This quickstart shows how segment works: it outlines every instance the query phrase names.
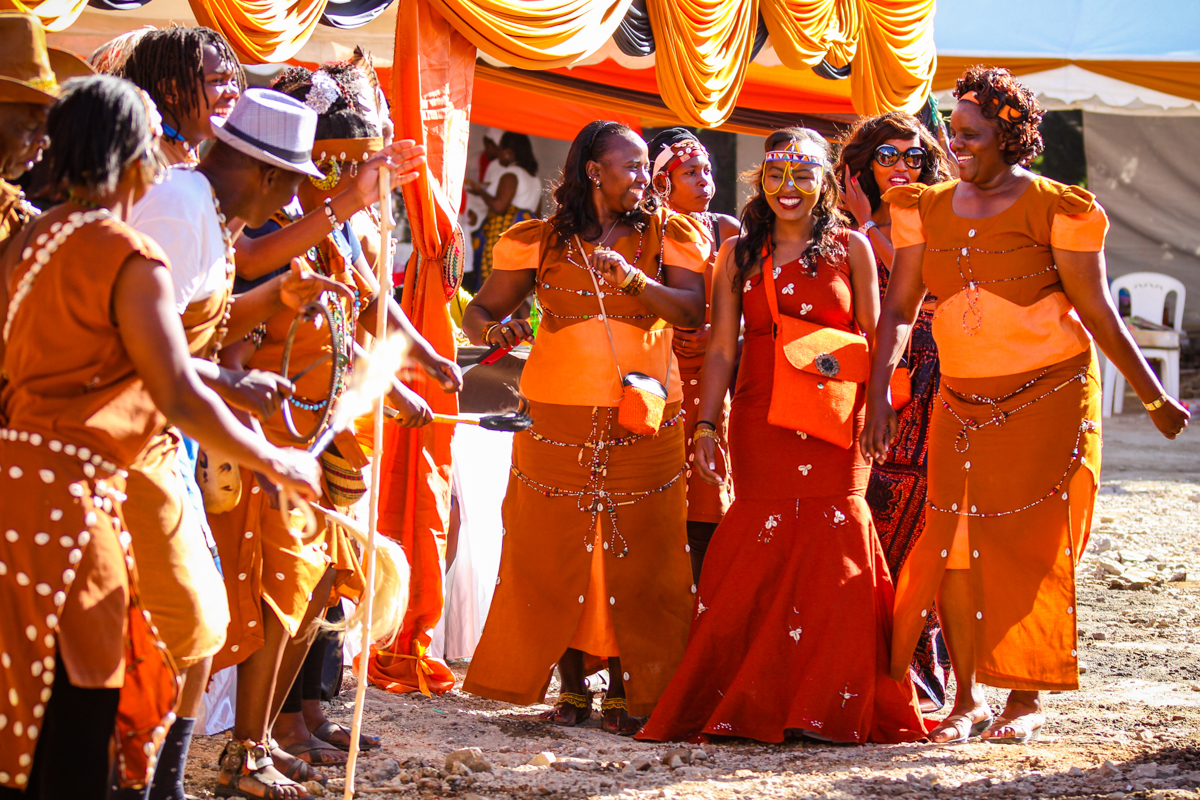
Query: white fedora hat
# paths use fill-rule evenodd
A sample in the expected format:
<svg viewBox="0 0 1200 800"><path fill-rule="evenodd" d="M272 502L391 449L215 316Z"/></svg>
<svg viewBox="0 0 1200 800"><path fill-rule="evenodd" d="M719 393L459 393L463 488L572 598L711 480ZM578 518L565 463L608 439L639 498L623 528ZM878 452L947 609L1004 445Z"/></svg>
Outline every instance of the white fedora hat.
<svg viewBox="0 0 1200 800"><path fill-rule="evenodd" d="M312 162L311 157L318 118L313 110L295 99L276 91L259 88L246 89L227 118L216 116L210 118L216 138L233 148L256 159L284 169L320 178L325 177Z"/></svg>

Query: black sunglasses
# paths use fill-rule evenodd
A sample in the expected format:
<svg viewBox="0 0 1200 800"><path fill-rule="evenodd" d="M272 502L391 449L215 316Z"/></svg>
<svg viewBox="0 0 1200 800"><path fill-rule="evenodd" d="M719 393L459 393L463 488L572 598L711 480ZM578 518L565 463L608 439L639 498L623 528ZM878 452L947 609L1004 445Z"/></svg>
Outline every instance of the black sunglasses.
<svg viewBox="0 0 1200 800"><path fill-rule="evenodd" d="M913 147L901 153L894 145L885 144L878 147L875 152L875 161L883 167L892 167L903 157L906 166L911 169L918 170L923 167L927 153L925 149L920 147Z"/></svg>

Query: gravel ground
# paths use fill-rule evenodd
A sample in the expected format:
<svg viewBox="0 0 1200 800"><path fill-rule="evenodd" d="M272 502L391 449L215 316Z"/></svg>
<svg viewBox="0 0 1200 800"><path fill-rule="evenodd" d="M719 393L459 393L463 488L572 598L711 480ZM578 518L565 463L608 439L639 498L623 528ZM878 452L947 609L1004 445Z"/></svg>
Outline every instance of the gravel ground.
<svg viewBox="0 0 1200 800"><path fill-rule="evenodd" d="M1200 430L1190 431L1174 443L1162 439L1142 413L1105 420L1105 467L1092 538L1078 576L1081 661L1085 670L1080 691L1048 696L1048 722L1040 743L1016 748L977 743L939 747L926 745L854 746L727 744L683 748L618 739L599 731L596 721L577 729L553 728L534 719L538 711L481 699L455 691L433 699L368 690L366 728L384 736L385 746L361 760L356 797L598 798L891 797L1014 797L1200 798L1200 490ZM223 736L196 738L187 774L190 793L210 798ZM328 705L330 717L349 725L354 682L348 673L342 697ZM341 797L343 772L330 769L329 793ZM459 767L446 760L450 752L477 747ZM987 690L996 713L1003 707L1004 692ZM467 668L464 663L453 665L460 680Z"/></svg>

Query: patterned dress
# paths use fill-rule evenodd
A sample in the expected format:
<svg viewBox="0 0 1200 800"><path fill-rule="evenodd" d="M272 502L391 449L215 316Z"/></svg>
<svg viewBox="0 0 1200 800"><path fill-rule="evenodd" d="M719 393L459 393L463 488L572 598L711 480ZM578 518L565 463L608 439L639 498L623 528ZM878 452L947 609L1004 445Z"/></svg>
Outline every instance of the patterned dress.
<svg viewBox="0 0 1200 800"><path fill-rule="evenodd" d="M891 575L896 576L924 527L926 513L928 443L929 428L940 379L938 356L932 332L933 311L922 310L912 330L907 359L912 388L912 399L898 414L898 432L885 463L873 465L866 497ZM916 648L910 673L914 682L925 696L941 705L945 703L946 683L950 663L936 611L931 611ZM886 293L890 273L881 261L876 261L881 298Z"/></svg>
<svg viewBox="0 0 1200 800"><path fill-rule="evenodd" d="M701 579L686 654L661 701L638 738L660 741L692 740L717 735L777 742L798 733L838 742L897 742L918 740L926 731L909 677L894 680L887 676L893 593L884 558L864 497L870 469L857 446L845 448L767 422L772 395L775 355L772 319L761 273L746 281L743 288L744 348L730 418L730 452L735 498L712 540ZM780 313L848 332L855 328L849 266L844 260L818 262L815 278L797 261L775 268ZM856 433L862 430L865 393L860 385L856 402Z"/></svg>

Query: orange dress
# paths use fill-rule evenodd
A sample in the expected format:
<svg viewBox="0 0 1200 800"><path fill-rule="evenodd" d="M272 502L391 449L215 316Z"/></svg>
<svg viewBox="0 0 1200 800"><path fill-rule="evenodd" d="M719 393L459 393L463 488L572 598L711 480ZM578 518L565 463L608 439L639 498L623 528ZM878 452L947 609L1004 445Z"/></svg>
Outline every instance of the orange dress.
<svg viewBox="0 0 1200 800"><path fill-rule="evenodd" d="M640 371L661 380L669 391L663 425L656 436L634 435L616 421L621 389L591 276L583 266L594 248L584 243L568 250L554 242L549 222L533 220L510 228L495 248L495 270L534 269L543 319L522 376L521 389L530 402L534 428L514 437L512 471L502 512L505 533L497 589L463 689L493 699L527 705L543 700L553 667L569 646L597 658L621 656L629 713L643 716L653 708L684 652L693 593L686 535L684 440L679 411L683 393L671 348L672 328L637 301L600 281L622 372ZM702 272L708 255L701 232L691 218L660 212L648 219L645 230L624 237L611 246L647 274L657 275L660 251L664 263Z"/></svg>
<svg viewBox="0 0 1200 800"><path fill-rule="evenodd" d="M977 675L982 683L1017 690L1064 690L1078 688L1074 570L1087 539L1100 469L1100 387L1094 348L1059 280L1051 248L1085 252L1102 251L1108 218L1087 191L1038 177L1009 209L986 219L957 217L952 206L957 181L926 187L919 184L891 189L884 198L891 204L895 247L923 246L923 284L939 299L932 326L941 364L941 382L929 433L928 500L925 528L898 576L892 672L896 677L906 670L946 568L969 568L974 608Z"/></svg>
<svg viewBox="0 0 1200 800"><path fill-rule="evenodd" d="M238 506L223 514L209 514L209 522L220 554L231 618L224 648L215 656L213 671L242 662L263 644L262 603L267 603L281 620L290 637L296 637L315 588L329 567L339 571L335 591L351 599L359 598L364 586L356 548L350 535L335 524L326 525L307 538L297 528L297 514L285 523L279 509L272 508L251 470L241 468L242 492ZM332 370L350 356L343 350L296 382L295 398L310 408L294 404L291 410L297 431L306 432L313 428L326 403L337 399L328 396ZM296 314L286 309L267 319L262 342L245 367L280 373L284 348ZM302 322L297 328L290 354L289 373L294 374L333 350L329 329ZM366 297L366 291L329 238L320 243L314 267ZM266 439L277 446L305 447L312 442L296 442L279 411L261 425ZM340 295L328 302L340 310L340 320L352 338L357 318L357 307Z"/></svg>
<svg viewBox="0 0 1200 800"><path fill-rule="evenodd" d="M735 496L709 547L696 601L686 655L639 738L660 741L691 740L723 735L776 743L801 732L836 742L904 742L920 738L926 731L908 674L895 681L888 676L892 589L886 562L864 497L870 470L857 445L847 448L767 422L773 393L776 344L765 282L760 271L741 285L745 338L731 414L729 447ZM798 261L773 267L779 312L840 331L856 331L848 261L820 260L814 276ZM858 388L854 430L862 432L865 391Z"/></svg>
<svg viewBox="0 0 1200 800"><path fill-rule="evenodd" d="M8 332L0 404L5 429L0 430L0 496L9 499L0 506L0 606L0 696L8 698L0 718L0 785L21 789L26 784L42 718L54 683L55 650L59 650L72 684L84 688L122 688L116 735L121 777L126 784L145 785L156 749L172 721L178 686L176 671L150 619L138 602L136 570L128 534L122 530L120 512L128 466L164 422L136 373L111 317L112 288L123 265L134 256L166 261L155 244L117 220L60 206L44 215L25 236L13 240L24 256L11 275L9 296L20 301ZM61 233L63 224L78 226L49 257L37 242L43 234ZM20 299L22 277L35 275L27 295ZM37 273L31 267L44 258L45 263Z"/></svg>
<svg viewBox="0 0 1200 800"><path fill-rule="evenodd" d="M702 371L705 355L691 357L675 355L678 362L683 394L682 408L688 466L685 476L687 480L687 521L720 523L731 502L732 486L728 479L722 486L715 486L703 480L698 470L694 469L693 437L698 417ZM707 240L707 247L710 253L705 272L706 294L706 323L710 322L713 275L717 252L713 229L703 225L699 228ZM720 419L712 420L717 426L717 431L723 441L727 439L729 404L727 398L723 404ZM718 473L725 477L724 463L718 465Z"/></svg>

